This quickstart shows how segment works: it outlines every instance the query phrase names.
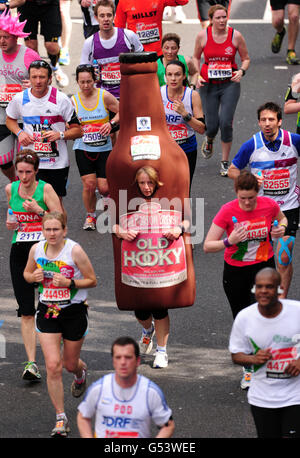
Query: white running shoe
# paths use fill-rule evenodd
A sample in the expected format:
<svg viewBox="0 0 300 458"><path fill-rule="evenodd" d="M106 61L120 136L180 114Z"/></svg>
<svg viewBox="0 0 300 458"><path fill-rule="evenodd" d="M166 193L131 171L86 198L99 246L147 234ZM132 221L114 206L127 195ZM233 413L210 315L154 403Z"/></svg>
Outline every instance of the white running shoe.
<svg viewBox="0 0 300 458"><path fill-rule="evenodd" d="M175 9L175 15L174 22L177 23L181 23L185 21L186 20L186 16L183 10L182 6L176 6Z"/></svg>
<svg viewBox="0 0 300 458"><path fill-rule="evenodd" d="M168 356L166 352L164 351L160 351L156 350L155 357L153 364L153 368L166 368L168 365Z"/></svg>
<svg viewBox="0 0 300 458"><path fill-rule="evenodd" d="M153 326L153 329L151 333L149 335L147 332L147 334L143 331L141 338L139 342L139 347L141 355L142 354L149 354L151 351L153 347L153 338L155 334L155 330Z"/></svg>
<svg viewBox="0 0 300 458"><path fill-rule="evenodd" d="M163 16L163 20L169 20L172 16L172 7L168 6L164 8Z"/></svg>
<svg viewBox="0 0 300 458"><path fill-rule="evenodd" d="M69 85L69 80L68 76L64 73L60 67L57 67L59 68L53 71L53 72L57 85L61 88L63 88Z"/></svg>
<svg viewBox="0 0 300 458"><path fill-rule="evenodd" d="M250 387L252 372L251 370L243 368L243 376L241 380L240 385L241 389L246 390Z"/></svg>

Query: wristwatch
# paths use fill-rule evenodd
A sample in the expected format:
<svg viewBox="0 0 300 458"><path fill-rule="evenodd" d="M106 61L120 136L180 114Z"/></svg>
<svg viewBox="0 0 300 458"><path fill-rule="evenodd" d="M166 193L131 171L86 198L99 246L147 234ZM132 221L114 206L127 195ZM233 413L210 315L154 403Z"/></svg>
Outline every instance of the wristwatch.
<svg viewBox="0 0 300 458"><path fill-rule="evenodd" d="M76 289L76 287L74 279L72 277L71 282L69 287L70 291L72 289Z"/></svg>
<svg viewBox="0 0 300 458"><path fill-rule="evenodd" d="M115 127L117 123L115 122L117 121L109 121L109 122L111 126L111 128Z"/></svg>
<svg viewBox="0 0 300 458"><path fill-rule="evenodd" d="M246 71L242 68L239 69L241 70L243 75L242 75L243 77L246 73Z"/></svg>
<svg viewBox="0 0 300 458"><path fill-rule="evenodd" d="M65 139L65 134L62 130L60 133L60 139L63 140Z"/></svg>
<svg viewBox="0 0 300 458"><path fill-rule="evenodd" d="M38 213L38 217L39 216L43 218L45 214L45 212L43 209L42 211Z"/></svg>
<svg viewBox="0 0 300 458"><path fill-rule="evenodd" d="M192 119L192 115L189 113L185 116L183 116L183 120L186 122L188 122Z"/></svg>

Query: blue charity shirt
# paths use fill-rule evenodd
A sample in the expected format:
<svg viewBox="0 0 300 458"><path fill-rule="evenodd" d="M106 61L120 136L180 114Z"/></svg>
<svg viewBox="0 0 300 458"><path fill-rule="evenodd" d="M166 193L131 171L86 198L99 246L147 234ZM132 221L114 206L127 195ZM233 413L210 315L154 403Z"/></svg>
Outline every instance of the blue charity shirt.
<svg viewBox="0 0 300 458"><path fill-rule="evenodd" d="M255 147L254 136L243 144L236 155L232 161L233 165L240 170L244 169L249 163L250 158L254 151ZM274 152L278 151L281 145L282 137L282 132L280 128L277 138L273 141L269 142L262 133L262 138L265 145L269 150ZM300 155L300 135L291 132L291 140L293 144L297 150L299 157Z"/></svg>

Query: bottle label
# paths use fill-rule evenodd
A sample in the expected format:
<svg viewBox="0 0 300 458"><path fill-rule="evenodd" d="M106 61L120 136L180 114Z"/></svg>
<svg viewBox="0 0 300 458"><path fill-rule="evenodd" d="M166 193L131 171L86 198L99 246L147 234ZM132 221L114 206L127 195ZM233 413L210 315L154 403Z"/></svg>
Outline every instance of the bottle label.
<svg viewBox="0 0 300 458"><path fill-rule="evenodd" d="M131 229L139 231L138 236L131 243L123 239L121 253L122 283L133 287L146 288L159 288L172 286L181 283L187 279L187 271L185 247L183 237L180 236L177 240L171 241L163 236L163 232L168 229L178 226L181 222L182 216L181 212L174 210L162 210L160 204L151 202L140 205L139 211L129 214L121 215L120 222L123 229Z"/></svg>
<svg viewBox="0 0 300 458"><path fill-rule="evenodd" d="M159 159L161 154L161 150L158 136L150 135L141 135L137 136L131 137L131 155L133 160L144 160L146 159L155 160Z"/></svg>
<svg viewBox="0 0 300 458"><path fill-rule="evenodd" d="M18 84L3 84L5 85L0 85L0 107L5 108L9 105L8 104L12 99L15 94L22 91L22 86Z"/></svg>

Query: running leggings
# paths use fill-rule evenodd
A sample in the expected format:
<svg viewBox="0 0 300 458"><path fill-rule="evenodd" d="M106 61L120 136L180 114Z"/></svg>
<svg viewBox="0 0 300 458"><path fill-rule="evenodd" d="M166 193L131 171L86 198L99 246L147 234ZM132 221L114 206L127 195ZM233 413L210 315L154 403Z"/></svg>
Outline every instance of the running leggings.
<svg viewBox="0 0 300 458"><path fill-rule="evenodd" d="M278 408L266 408L250 405L257 432L258 438L300 438L300 405L294 405Z"/></svg>
<svg viewBox="0 0 300 458"><path fill-rule="evenodd" d="M205 115L206 135L209 138L214 138L217 134L220 127L221 141L225 143L231 142L233 137L233 119L240 95L240 83L236 83L230 81L216 84L212 83L205 83L200 89L200 93L203 109Z"/></svg>
<svg viewBox="0 0 300 458"><path fill-rule="evenodd" d="M256 275L262 268L269 267L275 268L274 256L268 260L269 261L243 266L245 267L233 266L225 262L224 261L223 282L223 287L231 308L233 318L234 320L239 311L255 302L255 297L251 290L254 284Z"/></svg>

